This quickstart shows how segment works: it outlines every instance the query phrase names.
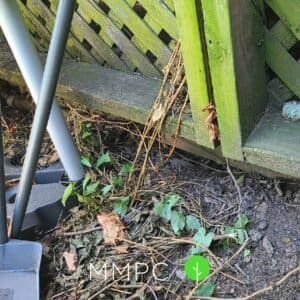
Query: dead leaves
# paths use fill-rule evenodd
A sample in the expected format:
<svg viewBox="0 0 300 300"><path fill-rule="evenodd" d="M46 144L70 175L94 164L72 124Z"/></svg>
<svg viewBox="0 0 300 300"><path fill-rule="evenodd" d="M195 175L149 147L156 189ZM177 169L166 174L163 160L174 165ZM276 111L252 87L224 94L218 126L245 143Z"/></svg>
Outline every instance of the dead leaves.
<svg viewBox="0 0 300 300"><path fill-rule="evenodd" d="M119 254L127 254L128 252L129 246L127 245L123 245L115 247L116 253Z"/></svg>
<svg viewBox="0 0 300 300"><path fill-rule="evenodd" d="M63 256L65 260L68 270L68 271L73 272L75 272L77 268L76 267L77 255L75 253L71 252L64 251Z"/></svg>
<svg viewBox="0 0 300 300"><path fill-rule="evenodd" d="M219 138L219 131L217 123L217 115L216 108L214 104L210 103L201 111L206 112L208 113L208 117L205 120L205 124L207 127L209 131L209 137L212 143L218 140Z"/></svg>
<svg viewBox="0 0 300 300"><path fill-rule="evenodd" d="M103 233L104 243L108 245L116 245L117 240L121 240L125 238L125 227L118 216L114 213L102 213L97 216L98 221L102 227L103 229Z"/></svg>
<svg viewBox="0 0 300 300"><path fill-rule="evenodd" d="M161 118L165 117L166 111L165 113L165 109L162 104L163 103L155 103L153 107L153 110L151 115L150 122L152 124L156 124L159 120L160 122Z"/></svg>

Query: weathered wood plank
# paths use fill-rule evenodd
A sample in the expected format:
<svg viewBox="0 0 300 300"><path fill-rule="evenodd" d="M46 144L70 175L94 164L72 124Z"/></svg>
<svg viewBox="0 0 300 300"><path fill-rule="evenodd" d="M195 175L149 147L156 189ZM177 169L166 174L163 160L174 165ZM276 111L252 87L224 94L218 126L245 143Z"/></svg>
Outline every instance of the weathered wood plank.
<svg viewBox="0 0 300 300"><path fill-rule="evenodd" d="M146 14L143 19L145 23L149 26L158 37L162 29L162 25L160 23L158 19L152 11L151 11L147 13ZM171 49L174 49L176 45L176 40L173 38L167 46ZM126 0L130 7L134 7L135 3L136 5L136 0ZM143 49L142 45L140 45L138 40L136 39L134 39L135 44L141 49ZM172 29L177 31L176 18L173 12L170 11L171 14L173 14L173 17L171 18L175 19L175 29ZM154 0L157 1L162 1L160 0ZM165 7L164 9L169 9ZM177 38L177 33L176 36Z"/></svg>
<svg viewBox="0 0 300 300"><path fill-rule="evenodd" d="M210 140L208 130L205 125L205 119L207 116L202 110L210 103L211 99L210 100L208 77L204 53L205 53L201 36L199 21L198 11L195 1L178 0L174 2L178 25L179 35L187 80L193 119L195 128L196 140L198 144L211 148L214 148L214 144Z"/></svg>
<svg viewBox="0 0 300 300"><path fill-rule="evenodd" d="M92 19L101 26L101 36L103 36L103 32L111 41L115 42L118 46L123 52L123 59L127 61L131 61L141 72L147 76L152 77L159 77L162 75L160 73L149 61L132 43L119 29L99 8L94 2L83 0L78 1L79 6L78 9L78 13L89 23Z"/></svg>
<svg viewBox="0 0 300 300"><path fill-rule="evenodd" d="M297 38L299 41L300 37L300 24L299 20L300 12L300 8L299 1L295 0L265 0L265 1L274 11L280 18L283 23L290 29Z"/></svg>
<svg viewBox="0 0 300 300"><path fill-rule="evenodd" d="M277 38L282 44L286 49L290 49L297 41L297 39L287 26L279 20L272 28L270 31L273 35L277 37ZM299 24L300 26L300 21Z"/></svg>
<svg viewBox="0 0 300 300"><path fill-rule="evenodd" d="M74 33L80 41L87 40L92 47L93 47L95 52L110 66L115 69L125 71L129 71L130 69L111 49L102 39L100 36L93 32L86 22L76 13L75 13L73 18L73 22L72 22ZM131 69L132 71L135 69Z"/></svg>
<svg viewBox="0 0 300 300"><path fill-rule="evenodd" d="M282 109L282 107L287 100L292 98L294 94L279 78L275 78L268 82L268 99L270 103L280 109Z"/></svg>
<svg viewBox="0 0 300 300"><path fill-rule="evenodd" d="M289 88L300 98L300 69L299 65L295 59L288 53L282 44L278 41L276 37L272 35L269 31L266 31L266 45L265 49L266 55L266 59L267 63L270 67Z"/></svg>
<svg viewBox="0 0 300 300"><path fill-rule="evenodd" d="M75 13L73 18L72 27L71 31L81 43L85 38L95 49L93 56L97 59L99 63L107 62L110 66L120 70L130 70L125 64L104 42L96 33L92 31L88 24L84 22L82 18ZM51 32L54 24L54 15L49 10L44 3L39 0L27 0L26 6L37 16L43 19L45 22L44 26ZM84 47L81 45L80 43L80 47Z"/></svg>
<svg viewBox="0 0 300 300"><path fill-rule="evenodd" d="M299 147L300 141L300 122L287 122L281 115L280 111L276 110L268 110L251 135L248 139L245 146L246 161L250 163L259 164L276 171L281 172L294 177L299 177L300 157Z"/></svg>
<svg viewBox="0 0 300 300"><path fill-rule="evenodd" d="M47 51L51 35L51 31L54 23L54 16L50 12L40 1L28 0L27 4L30 5L33 10L32 12L29 7L25 7L22 1L18 0L18 4L21 11L23 15L25 22L29 28L33 32L37 32L44 42L39 44L41 45L43 46L43 51ZM82 46L76 38L71 33L68 40L67 45L67 53L72 57L79 57L87 62L92 63L92 62L97 63L96 59L85 49ZM40 14L47 21L45 25L40 22L37 18ZM36 44L40 43L36 40Z"/></svg>
<svg viewBox="0 0 300 300"><path fill-rule="evenodd" d="M134 34L134 38L139 40L139 44L143 47L143 52L145 53L149 50L156 56L157 60L155 61L155 65L161 70L166 66L170 57L171 53L170 49L155 35L149 26L138 16L124 0L106 0L105 2L108 6L112 8L108 14L121 29L124 24L133 30Z"/></svg>
<svg viewBox="0 0 300 300"><path fill-rule="evenodd" d="M218 116L218 122L221 134L221 143L223 155L230 158L237 159L243 159L242 146L244 142L262 115L265 109L267 100L264 61L263 32L263 24L260 14L251 1L245 0L217 0L205 1L202 1L204 20L204 25L207 43L211 75L213 86L214 100L216 104Z"/></svg>
<svg viewBox="0 0 300 300"><path fill-rule="evenodd" d="M18 5L21 12L23 16L25 23L29 30L32 34L38 33L38 37L36 36L34 40L39 45L39 49L41 52L41 50L45 51L48 47L51 36L51 35L47 29L42 26L42 25L32 13L25 7L21 1L18 1Z"/></svg>
<svg viewBox="0 0 300 300"><path fill-rule="evenodd" d="M139 0L139 3L141 3L143 7L147 10L149 15L150 15L161 25L161 29L163 29L170 34L173 39L178 39L178 36L176 19L175 15L169 10L161 0L154 1L152 0Z"/></svg>
<svg viewBox="0 0 300 300"><path fill-rule="evenodd" d="M174 12L175 11L174 2L173 0L163 0L164 3L168 6L170 10Z"/></svg>

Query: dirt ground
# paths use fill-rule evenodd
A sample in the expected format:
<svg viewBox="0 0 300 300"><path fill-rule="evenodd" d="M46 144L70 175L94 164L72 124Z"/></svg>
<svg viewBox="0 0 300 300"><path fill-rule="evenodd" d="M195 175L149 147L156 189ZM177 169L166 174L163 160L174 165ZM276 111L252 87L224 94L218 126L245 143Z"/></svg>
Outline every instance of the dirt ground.
<svg viewBox="0 0 300 300"><path fill-rule="evenodd" d="M66 111L71 129L82 154L92 160L97 158L101 153L109 153L112 163L99 167L87 167L87 171L93 181L100 183L101 189L77 208L73 209L70 216L50 232L41 234L39 238L44 245L44 258L42 272L42 287L43 299L215 299L219 298L232 299L250 299L246 297L264 288L268 288L251 299L300 300L300 272L289 273L300 265L300 186L296 183L287 180L266 178L258 174L250 174L178 151L164 164L157 165L167 156L169 148L157 144L151 154L152 167L148 167L144 183L140 188L135 199L120 217L125 235L114 245L105 244L105 233L96 218L103 213L110 213L116 200L128 195L134 186L140 161L130 181L122 174L125 185L104 195L103 188L120 174L120 169L125 164L133 161L139 139L140 127L124 121L116 121L91 114L83 110ZM195 246L193 240L194 232L185 228L175 235L170 223L155 213L154 205L161 202L171 193L180 197L176 207L182 214L192 216L199 220L201 227L214 234L214 239L208 250L203 253L210 261L214 275L208 280L214 288L213 292L201 297L190 294L196 283L187 279L183 271L183 265ZM4 105L3 107L6 154L21 163L29 131L32 113L19 112ZM121 268L129 263L131 269L136 262L143 262L153 267L156 263L166 263L159 270L160 276L167 279L163 281L156 280L151 271L137 277L131 276L128 281L122 274L117 279L112 277L112 271L109 266L107 279L102 276L90 278L91 265L99 268L105 264L115 263ZM240 216L247 216L249 222L243 228L246 234L240 243L227 237L226 228L232 228ZM40 162L41 167L56 160L55 151L46 137ZM66 253L75 258L73 271L66 263Z"/></svg>

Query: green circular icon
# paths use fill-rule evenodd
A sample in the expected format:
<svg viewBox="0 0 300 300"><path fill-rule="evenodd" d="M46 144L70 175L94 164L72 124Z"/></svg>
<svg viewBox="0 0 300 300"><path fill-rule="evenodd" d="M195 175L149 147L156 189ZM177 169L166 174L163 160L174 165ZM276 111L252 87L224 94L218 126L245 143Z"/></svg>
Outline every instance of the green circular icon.
<svg viewBox="0 0 300 300"><path fill-rule="evenodd" d="M187 277L191 280L195 281L199 281L203 280L209 275L210 271L210 266L209 262L205 257L196 255L194 255L189 257L185 263L184 268L185 273Z"/></svg>

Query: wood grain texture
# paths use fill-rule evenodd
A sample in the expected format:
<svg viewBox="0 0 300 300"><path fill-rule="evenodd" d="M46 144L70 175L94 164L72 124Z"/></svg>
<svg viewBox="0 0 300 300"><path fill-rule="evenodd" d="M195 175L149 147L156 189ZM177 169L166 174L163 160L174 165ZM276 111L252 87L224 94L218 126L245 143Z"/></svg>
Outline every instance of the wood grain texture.
<svg viewBox="0 0 300 300"><path fill-rule="evenodd" d="M204 20L204 25L208 49L210 71L213 85L214 100L216 104L218 116L218 122L220 130L222 151L224 156L235 159L243 159L242 146L244 142L264 112L266 105L266 85L264 63L263 26L261 17L255 6L253 6L252 1L244 0L216 0L206 1L202 1Z"/></svg>
<svg viewBox="0 0 300 300"><path fill-rule="evenodd" d="M300 5L299 1L295 0L265 0L265 1L273 10L280 18L282 22L283 23L290 29L297 38L298 39L300 39L300 24L299 20L300 12Z"/></svg>
<svg viewBox="0 0 300 300"><path fill-rule="evenodd" d="M275 72L286 85L299 97L300 95L300 67L297 61L288 53L284 47L274 35L268 31L266 31L266 60L271 69Z"/></svg>
<svg viewBox="0 0 300 300"><path fill-rule="evenodd" d="M177 31L176 18L172 8L173 0L156 0L152 1L144 0L140 3L147 12L143 18L134 11L136 2L131 0L106 0L102 1L105 8L98 1L90 0L77 0L78 5L73 20L71 33L68 42L67 50L70 56L90 63L96 62L102 65L106 65L119 70L131 72L139 72L146 76L158 78L162 77L162 71L168 61L177 39ZM18 0L23 15L39 50L44 51L48 48L50 36L53 26L58 0L50 0L46 2L42 0L30 0L26 1Z"/></svg>
<svg viewBox="0 0 300 300"><path fill-rule="evenodd" d="M197 143L213 149L214 145L209 138L209 132L205 125L205 118L208 116L202 111L210 102L209 86L207 70L207 63L205 60L205 45L203 45L203 33L201 33L199 19L198 9L195 1L176 0L174 3L178 24L179 35L187 80L192 112L194 122L196 138Z"/></svg>

